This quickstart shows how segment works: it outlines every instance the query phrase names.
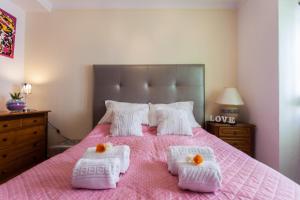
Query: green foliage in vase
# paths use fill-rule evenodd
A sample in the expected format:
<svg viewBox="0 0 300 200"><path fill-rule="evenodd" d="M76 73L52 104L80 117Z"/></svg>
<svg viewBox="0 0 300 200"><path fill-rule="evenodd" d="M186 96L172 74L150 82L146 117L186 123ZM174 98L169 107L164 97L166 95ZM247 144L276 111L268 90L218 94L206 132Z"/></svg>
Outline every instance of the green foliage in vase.
<svg viewBox="0 0 300 200"><path fill-rule="evenodd" d="M24 97L22 97L20 92L13 92L15 93L10 93L11 99L16 100L20 100Z"/></svg>

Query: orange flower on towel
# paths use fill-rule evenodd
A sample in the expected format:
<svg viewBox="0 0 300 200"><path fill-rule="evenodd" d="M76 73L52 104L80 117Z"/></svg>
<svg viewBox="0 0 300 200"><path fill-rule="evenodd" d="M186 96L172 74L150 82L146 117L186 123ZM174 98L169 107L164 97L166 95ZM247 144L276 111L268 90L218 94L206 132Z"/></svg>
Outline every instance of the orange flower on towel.
<svg viewBox="0 0 300 200"><path fill-rule="evenodd" d="M204 161L203 157L201 156L203 155L197 154L196 154L193 159L193 163L196 165L199 165L203 163Z"/></svg>
<svg viewBox="0 0 300 200"><path fill-rule="evenodd" d="M105 152L106 150L106 145L104 144L98 144L96 147L96 152L101 153Z"/></svg>
<svg viewBox="0 0 300 200"><path fill-rule="evenodd" d="M110 147L111 149L113 145L109 142L108 143L100 144L99 143L96 147L96 152L98 153L102 153L110 149Z"/></svg>

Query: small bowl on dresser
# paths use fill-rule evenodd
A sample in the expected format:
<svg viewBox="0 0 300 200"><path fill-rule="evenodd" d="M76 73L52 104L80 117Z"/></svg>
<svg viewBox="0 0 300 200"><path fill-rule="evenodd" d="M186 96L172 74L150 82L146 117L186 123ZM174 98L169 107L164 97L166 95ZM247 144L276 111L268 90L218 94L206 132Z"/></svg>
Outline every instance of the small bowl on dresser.
<svg viewBox="0 0 300 200"><path fill-rule="evenodd" d="M6 106L8 110L13 112L18 111L23 111L23 110L25 107L25 102L21 100L14 100L13 99L9 100L6 104Z"/></svg>

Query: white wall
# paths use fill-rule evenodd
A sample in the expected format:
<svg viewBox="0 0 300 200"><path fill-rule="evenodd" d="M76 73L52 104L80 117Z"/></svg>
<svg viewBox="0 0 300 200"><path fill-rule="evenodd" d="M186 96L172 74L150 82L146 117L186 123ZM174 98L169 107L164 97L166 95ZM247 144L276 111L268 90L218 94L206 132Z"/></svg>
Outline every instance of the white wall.
<svg viewBox="0 0 300 200"><path fill-rule="evenodd" d="M26 48L26 69L25 75L27 81L33 83L33 93L30 97L31 108L51 109L50 120L61 129L62 133L71 138L83 138L92 127L91 92L91 64L161 64L200 63L206 65L206 85L207 115L215 110L214 100L217 94L226 86L236 86L236 56L237 52L236 15L235 10L92 10L90 11L56 11L49 13L33 13L27 15ZM50 131L50 143L56 142L55 133Z"/></svg>
<svg viewBox="0 0 300 200"><path fill-rule="evenodd" d="M280 101L280 171L286 175L292 178L300 183L300 172L299 168L300 164L300 77L299 79L300 71L300 60L299 56L300 48L300 7L297 0L279 0L279 65Z"/></svg>
<svg viewBox="0 0 300 200"><path fill-rule="evenodd" d="M13 59L2 56L0 56L0 111L6 109L5 104L9 97L9 92L11 92L21 85L24 80L24 51L25 29L25 12L15 5L8 0L2 0L0 3L0 8L1 8L11 14L17 18L16 34L15 49L15 55Z"/></svg>
<svg viewBox="0 0 300 200"><path fill-rule="evenodd" d="M241 1L238 13L238 53L239 51L237 73L239 90L245 101L247 117L249 121L253 123L257 126L256 131L256 158L261 161L267 164L275 169L279 169L279 103L278 62L278 0L249 0L247 1Z"/></svg>

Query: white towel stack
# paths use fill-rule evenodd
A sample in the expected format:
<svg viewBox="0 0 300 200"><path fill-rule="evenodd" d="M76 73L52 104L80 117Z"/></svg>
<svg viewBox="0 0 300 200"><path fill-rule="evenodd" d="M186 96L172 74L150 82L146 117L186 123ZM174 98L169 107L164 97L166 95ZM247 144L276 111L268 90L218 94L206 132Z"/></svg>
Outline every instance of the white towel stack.
<svg viewBox="0 0 300 200"><path fill-rule="evenodd" d="M167 152L168 169L172 174L177 175L178 173L179 181L178 186L183 189L187 189L192 191L201 192L214 192L220 188L222 179L220 168L215 158L214 153L212 149L208 147L190 146L170 146ZM197 165L188 161L188 157L194 156L197 154L201 154L204 160L203 164Z"/></svg>
<svg viewBox="0 0 300 200"><path fill-rule="evenodd" d="M168 169L173 175L177 175L178 173L178 165L182 162L186 162L186 159L188 155L190 155L201 154L206 161L216 161L213 150L209 147L189 146L169 146L167 153L167 159Z"/></svg>
<svg viewBox="0 0 300 200"><path fill-rule="evenodd" d="M72 182L72 186L75 188L98 189L105 189L116 188L117 183L119 180L120 173L125 173L129 166L130 149L128 145L113 146L110 144L108 145L112 146L105 151L100 153L96 151L96 147L92 147L87 149L82 158L78 160L73 170Z"/></svg>
<svg viewBox="0 0 300 200"><path fill-rule="evenodd" d="M127 170L129 166L130 160L130 149L128 145L117 145L115 146L114 146L110 149L102 153L97 153L96 151L96 147L92 147L88 148L83 156L83 158L97 159L100 158L118 158L120 159L121 167L121 173L125 173Z"/></svg>
<svg viewBox="0 0 300 200"><path fill-rule="evenodd" d="M178 186L183 189L187 189L192 191L201 192L213 192L218 190L221 186L221 179L222 181L221 172L219 166L216 162L210 161L204 161L204 163L198 166L193 165L195 164L188 163L180 164L178 168L179 179Z"/></svg>
<svg viewBox="0 0 300 200"><path fill-rule="evenodd" d="M104 159L89 159L81 158L76 164L73 170L72 179L72 186L75 188L98 189L105 189L116 188L116 185L119 180L120 168L120 159L116 158Z"/></svg>

